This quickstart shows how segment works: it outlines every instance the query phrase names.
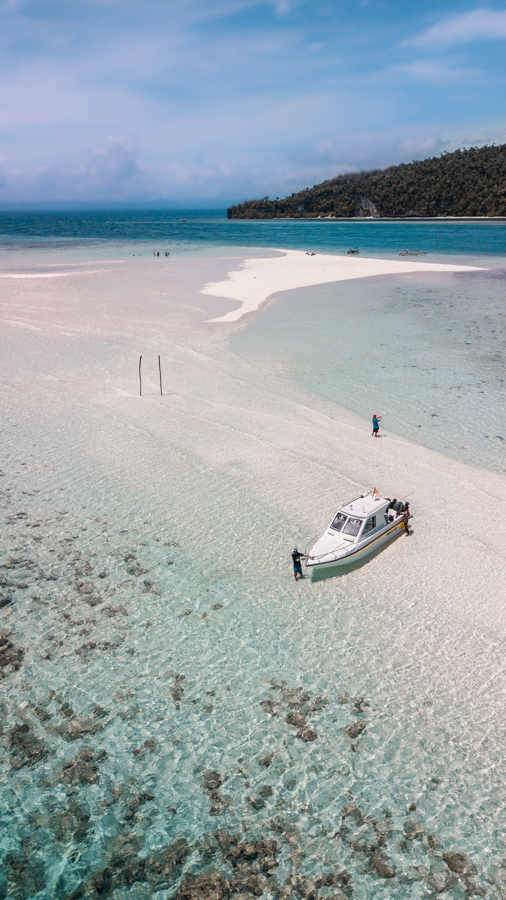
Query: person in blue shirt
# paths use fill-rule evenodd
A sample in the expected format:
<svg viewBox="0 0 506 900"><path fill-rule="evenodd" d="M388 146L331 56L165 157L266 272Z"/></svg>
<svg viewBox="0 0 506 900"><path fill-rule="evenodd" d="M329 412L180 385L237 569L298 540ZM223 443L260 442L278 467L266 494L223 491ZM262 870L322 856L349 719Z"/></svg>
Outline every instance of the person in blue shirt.
<svg viewBox="0 0 506 900"><path fill-rule="evenodd" d="M377 437L379 432L379 424L382 418L381 416L378 417L375 413L372 418L372 424L373 428L372 435L373 437Z"/></svg>

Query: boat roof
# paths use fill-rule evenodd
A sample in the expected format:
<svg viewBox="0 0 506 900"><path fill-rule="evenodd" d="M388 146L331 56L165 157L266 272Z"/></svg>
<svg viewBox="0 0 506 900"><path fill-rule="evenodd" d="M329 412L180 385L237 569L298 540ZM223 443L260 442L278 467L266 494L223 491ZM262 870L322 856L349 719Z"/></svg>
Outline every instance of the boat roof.
<svg viewBox="0 0 506 900"><path fill-rule="evenodd" d="M372 515L386 503L390 502L388 498L384 498L377 496L374 500L371 494L365 495L367 496L357 498L341 508L340 510L343 514L360 518Z"/></svg>

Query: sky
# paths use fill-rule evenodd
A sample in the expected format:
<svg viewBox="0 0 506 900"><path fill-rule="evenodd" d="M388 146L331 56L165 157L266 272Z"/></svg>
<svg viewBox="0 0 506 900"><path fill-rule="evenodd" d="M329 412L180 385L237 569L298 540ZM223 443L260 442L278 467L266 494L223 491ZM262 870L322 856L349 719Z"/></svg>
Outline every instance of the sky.
<svg viewBox="0 0 506 900"><path fill-rule="evenodd" d="M263 196L280 197L344 173L367 170L433 156L456 148L506 142L506 2L487 6L443 0L207 0L0 0L0 205L4 208L85 206L218 207Z"/></svg>

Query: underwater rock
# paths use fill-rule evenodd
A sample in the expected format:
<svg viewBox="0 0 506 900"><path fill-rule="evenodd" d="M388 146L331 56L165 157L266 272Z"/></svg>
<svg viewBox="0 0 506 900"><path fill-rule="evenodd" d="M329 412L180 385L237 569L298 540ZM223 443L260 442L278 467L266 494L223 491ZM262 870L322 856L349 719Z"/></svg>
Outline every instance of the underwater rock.
<svg viewBox="0 0 506 900"><path fill-rule="evenodd" d="M352 876L345 870L338 870L335 871L322 876L315 881L315 886L318 890L322 887L329 887L346 888L351 889L353 884Z"/></svg>
<svg viewBox="0 0 506 900"><path fill-rule="evenodd" d="M2 633L0 636L0 680L6 677L14 671L18 671L21 667L25 652L23 648L17 648L10 639L10 633Z"/></svg>
<svg viewBox="0 0 506 900"><path fill-rule="evenodd" d="M217 871L211 871L196 875L187 875L183 880L177 892L176 896L177 900L228 900L231 893L231 889L230 882L226 879Z"/></svg>
<svg viewBox="0 0 506 900"><path fill-rule="evenodd" d="M88 747L83 747L74 759L69 760L62 768L62 775L65 782L71 784L94 784L99 778L99 768L98 764L107 758L107 752L104 750L95 753Z"/></svg>
<svg viewBox="0 0 506 900"><path fill-rule="evenodd" d="M137 577L148 573L148 570L143 568L139 565L134 565L128 567L126 571L130 575Z"/></svg>
<svg viewBox="0 0 506 900"><path fill-rule="evenodd" d="M30 725L25 723L14 726L10 731L8 744L10 753L10 761L12 769L20 769L26 766L31 767L37 764L49 756L49 750L45 746L41 740L33 733Z"/></svg>
<svg viewBox="0 0 506 900"><path fill-rule="evenodd" d="M228 778L215 771L207 770L203 778L203 783L206 790L212 790L216 789L222 785Z"/></svg>
<svg viewBox="0 0 506 900"><path fill-rule="evenodd" d="M9 515L6 520L6 524L16 524L20 521L28 518L28 514L25 512L17 512L19 513Z"/></svg>
<svg viewBox="0 0 506 900"><path fill-rule="evenodd" d="M95 716L95 720L89 719L85 719L77 717L71 720L67 726L60 726L57 730L60 735L67 741L72 741L86 736L95 734L104 729L110 720L106 721L97 721L97 717L99 720L101 716Z"/></svg>
<svg viewBox="0 0 506 900"><path fill-rule="evenodd" d="M217 603L212 606L213 610L219 610L223 609L223 604L219 603Z"/></svg>
<svg viewBox="0 0 506 900"><path fill-rule="evenodd" d="M248 861L249 864L254 863L264 874L273 874L278 864L277 857L279 850L279 845L275 839L264 839L255 841L241 842L231 849L227 857L235 868L242 861Z"/></svg>
<svg viewBox="0 0 506 900"><path fill-rule="evenodd" d="M128 614L127 610L122 605L115 607L110 606L102 608L101 612L107 617L114 617L120 615L127 616Z"/></svg>
<svg viewBox="0 0 506 900"><path fill-rule="evenodd" d="M367 708L370 704L363 696L359 696L354 699L353 713L360 713L363 711L362 707L366 706Z"/></svg>
<svg viewBox="0 0 506 900"><path fill-rule="evenodd" d="M13 600L13 599L12 595L3 595L0 599L0 609L4 608L12 604Z"/></svg>
<svg viewBox="0 0 506 900"><path fill-rule="evenodd" d="M139 882L147 882L152 891L158 891L164 888L171 887L180 876L182 863L190 851L185 839L178 839L171 845L155 852L147 858L142 858L137 855L140 840L134 835L120 836L109 850L107 864L94 873L87 882L82 883L77 889L67 896L65 900L81 900L81 898L91 898L108 897L118 888L132 885Z"/></svg>
<svg viewBox="0 0 506 900"><path fill-rule="evenodd" d="M170 691L172 697L176 704L178 705L183 696L184 690L182 683L185 679L185 676L176 674L172 676L174 680L174 684L171 686Z"/></svg>
<svg viewBox="0 0 506 900"><path fill-rule="evenodd" d="M351 803L345 805L341 810L341 815L343 819L348 817L352 817L356 823L360 826L365 823L365 816L355 803Z"/></svg>
<svg viewBox="0 0 506 900"><path fill-rule="evenodd" d="M154 891L160 890L162 885L172 886L175 880L180 876L182 864L190 853L190 848L184 838L177 838L173 844L150 855L145 862L145 877L151 888Z"/></svg>
<svg viewBox="0 0 506 900"><path fill-rule="evenodd" d="M441 893L447 891L452 886L451 881L451 877L448 872L438 872L429 876L428 881L429 886L437 893Z"/></svg>
<svg viewBox="0 0 506 900"><path fill-rule="evenodd" d="M295 726L299 728L303 728L306 724L306 720L304 716L299 713L295 712L289 712L285 719L287 723Z"/></svg>
<svg viewBox="0 0 506 900"><path fill-rule="evenodd" d="M430 849L435 850L441 849L440 848L440 842L438 838L434 835L431 834L427 835L427 839Z"/></svg>
<svg viewBox="0 0 506 900"><path fill-rule="evenodd" d="M306 742L311 742L317 739L318 735L316 731L308 726L301 729L296 733L296 737Z"/></svg>
<svg viewBox="0 0 506 900"><path fill-rule="evenodd" d="M284 701L289 708L296 708L301 706L308 702L311 698L310 694L301 688L295 687L291 688L287 686L281 688L281 694Z"/></svg>
<svg viewBox="0 0 506 900"><path fill-rule="evenodd" d="M44 867L41 860L36 857L29 857L25 854L8 852L4 860L6 876L9 883L8 896L14 900L28 900L44 889L46 884Z"/></svg>
<svg viewBox="0 0 506 900"><path fill-rule="evenodd" d="M143 583L144 587L143 588L143 592L146 593L158 593L157 589L153 581L149 580L144 580Z"/></svg>
<svg viewBox="0 0 506 900"><path fill-rule="evenodd" d="M381 853L373 852L371 859L371 864L381 878L391 878L395 876L395 869Z"/></svg>
<svg viewBox="0 0 506 900"><path fill-rule="evenodd" d="M132 750L132 754L142 759L145 755L146 751L154 751L157 746L156 740L152 739L147 739L144 743L142 748L136 748Z"/></svg>
<svg viewBox="0 0 506 900"><path fill-rule="evenodd" d="M64 810L58 809L50 818L48 824L54 835L55 841L59 843L66 844L73 842L80 843L87 835L91 826L91 817L78 804L70 802L68 809Z"/></svg>
<svg viewBox="0 0 506 900"><path fill-rule="evenodd" d="M443 854L442 858L450 870L458 875L474 875L477 873L477 869L469 858L463 853L455 851L450 851Z"/></svg>
<svg viewBox="0 0 506 900"><path fill-rule="evenodd" d="M328 698L321 695L317 695L306 704L306 709L308 713L319 711L325 708L330 702Z"/></svg>
<svg viewBox="0 0 506 900"><path fill-rule="evenodd" d="M376 823L377 822L372 821L371 824L376 833L381 836L386 836L392 832L392 826L390 822L386 819Z"/></svg>
<svg viewBox="0 0 506 900"><path fill-rule="evenodd" d="M329 701L321 695L316 695L311 701L311 695L299 687L290 687L284 682L277 682L272 679L271 684L273 690L279 691L281 695L281 701L277 701L272 696L268 696L261 701L261 706L269 715L276 716L280 714L280 702L289 710L285 718L286 723L299 729L295 736L306 742L315 741L318 736L317 732L307 724L306 715L324 708Z"/></svg>
<svg viewBox="0 0 506 900"><path fill-rule="evenodd" d="M207 770L204 775L203 782L204 787L211 801L210 815L220 815L224 813L229 804L228 800L219 793L218 789L228 778L215 771Z"/></svg>
<svg viewBox="0 0 506 900"><path fill-rule="evenodd" d="M260 704L265 711L270 715L275 716L279 716L279 708L276 702L272 697L268 696L261 701Z"/></svg>
<svg viewBox="0 0 506 900"><path fill-rule="evenodd" d="M275 752L271 752L264 757L259 760L259 764L265 767L269 767L271 764L275 756Z"/></svg>
<svg viewBox="0 0 506 900"><path fill-rule="evenodd" d="M365 722L357 721L352 723L345 728L346 733L350 739L355 739L364 731L366 727Z"/></svg>
<svg viewBox="0 0 506 900"><path fill-rule="evenodd" d="M148 792L141 792L135 797L126 802L127 809L124 819L130 823L134 818L139 808L146 803L155 799L154 795Z"/></svg>
<svg viewBox="0 0 506 900"><path fill-rule="evenodd" d="M420 837L424 834L424 827L420 824L408 819L405 820L403 831L404 837L408 840L412 841L413 840Z"/></svg>

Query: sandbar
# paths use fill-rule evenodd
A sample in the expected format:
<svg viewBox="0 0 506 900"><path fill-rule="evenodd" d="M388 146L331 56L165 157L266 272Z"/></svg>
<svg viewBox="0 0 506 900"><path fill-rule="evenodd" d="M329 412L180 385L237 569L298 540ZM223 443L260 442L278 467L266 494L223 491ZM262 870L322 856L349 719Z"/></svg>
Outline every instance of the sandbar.
<svg viewBox="0 0 506 900"><path fill-rule="evenodd" d="M283 291L327 283L374 276L431 272L461 272L480 271L482 267L409 261L320 254L312 256L303 251L289 250L279 250L280 256L265 258L246 259L240 268L229 273L226 281L207 283L201 291L202 294L231 299L240 303L240 307L207 321L227 323L236 321L248 313L256 311L270 296Z"/></svg>

